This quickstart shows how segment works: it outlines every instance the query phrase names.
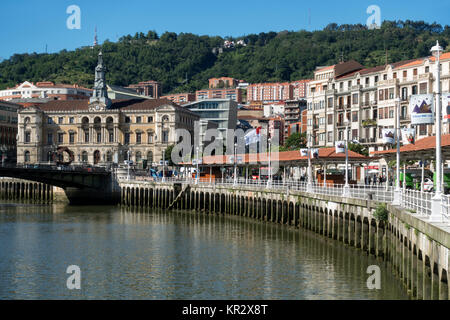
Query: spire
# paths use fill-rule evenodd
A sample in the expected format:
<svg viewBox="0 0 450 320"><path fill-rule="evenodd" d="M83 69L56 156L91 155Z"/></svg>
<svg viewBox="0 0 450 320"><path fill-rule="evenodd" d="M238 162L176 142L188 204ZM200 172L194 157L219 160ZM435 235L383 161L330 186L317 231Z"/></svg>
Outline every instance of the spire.
<svg viewBox="0 0 450 320"><path fill-rule="evenodd" d="M98 64L95 70L95 75L94 90L92 98L90 99L90 103L97 102L101 102L108 107L111 105L111 101L108 97L107 93L106 80L105 73L106 75L106 69L103 64L103 55L101 50L98 55Z"/></svg>

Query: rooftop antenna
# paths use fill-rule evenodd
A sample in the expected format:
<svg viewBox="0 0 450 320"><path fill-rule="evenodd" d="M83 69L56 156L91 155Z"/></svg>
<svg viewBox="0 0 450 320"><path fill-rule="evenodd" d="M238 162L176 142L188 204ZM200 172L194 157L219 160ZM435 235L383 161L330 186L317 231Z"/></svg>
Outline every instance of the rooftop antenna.
<svg viewBox="0 0 450 320"><path fill-rule="evenodd" d="M93 46L96 47L98 44L97 29L97 27L95 27L95 31L94 40Z"/></svg>
<svg viewBox="0 0 450 320"><path fill-rule="evenodd" d="M309 26L311 29L311 10L309 7L308 12L308 20Z"/></svg>

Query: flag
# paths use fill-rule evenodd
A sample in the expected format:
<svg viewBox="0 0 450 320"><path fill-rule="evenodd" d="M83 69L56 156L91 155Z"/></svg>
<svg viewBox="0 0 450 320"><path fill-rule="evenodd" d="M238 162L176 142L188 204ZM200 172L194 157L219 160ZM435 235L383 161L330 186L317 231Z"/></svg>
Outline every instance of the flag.
<svg viewBox="0 0 450 320"><path fill-rule="evenodd" d="M245 138L245 144L248 145L252 144L257 143L260 141L260 133L261 127L259 127L257 128L252 130L247 133L244 138Z"/></svg>
<svg viewBox="0 0 450 320"><path fill-rule="evenodd" d="M394 144L395 142L395 138L394 140L395 134L395 129L382 129L382 133L383 141L385 144Z"/></svg>
<svg viewBox="0 0 450 320"><path fill-rule="evenodd" d="M412 95L410 99L409 107L409 111L411 116L411 125L426 124L434 124L434 94L421 94L419 95Z"/></svg>
<svg viewBox="0 0 450 320"><path fill-rule="evenodd" d="M415 135L416 131L415 128L403 128L401 129L402 141L404 145L410 144L414 144L415 142Z"/></svg>
<svg viewBox="0 0 450 320"><path fill-rule="evenodd" d="M335 153L337 154L341 153L345 153L345 141L336 141L335 146Z"/></svg>

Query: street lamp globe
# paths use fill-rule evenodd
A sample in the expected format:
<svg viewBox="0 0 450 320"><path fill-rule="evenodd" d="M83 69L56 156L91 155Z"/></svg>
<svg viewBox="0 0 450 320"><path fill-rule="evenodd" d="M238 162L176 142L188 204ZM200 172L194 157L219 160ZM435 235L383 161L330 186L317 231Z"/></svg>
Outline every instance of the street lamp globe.
<svg viewBox="0 0 450 320"><path fill-rule="evenodd" d="M440 46L438 41L437 41L435 46L432 47L430 51L434 57L439 58L443 51L443 48Z"/></svg>

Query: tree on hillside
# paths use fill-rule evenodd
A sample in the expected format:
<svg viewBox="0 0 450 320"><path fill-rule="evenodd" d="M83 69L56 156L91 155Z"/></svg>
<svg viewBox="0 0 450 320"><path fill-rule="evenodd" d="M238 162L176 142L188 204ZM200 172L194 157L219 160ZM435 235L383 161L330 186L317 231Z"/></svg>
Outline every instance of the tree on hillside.
<svg viewBox="0 0 450 320"><path fill-rule="evenodd" d="M290 151L299 150L306 147L306 133L300 133L296 132L296 133L291 134L286 140L283 146L280 146L280 151Z"/></svg>

